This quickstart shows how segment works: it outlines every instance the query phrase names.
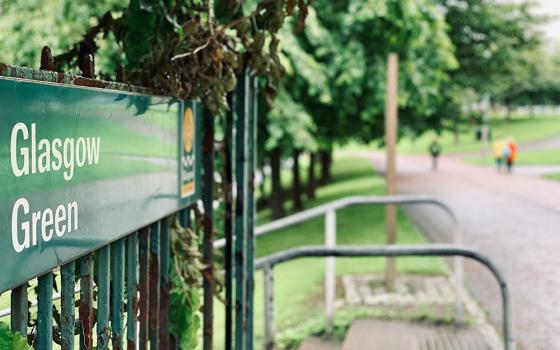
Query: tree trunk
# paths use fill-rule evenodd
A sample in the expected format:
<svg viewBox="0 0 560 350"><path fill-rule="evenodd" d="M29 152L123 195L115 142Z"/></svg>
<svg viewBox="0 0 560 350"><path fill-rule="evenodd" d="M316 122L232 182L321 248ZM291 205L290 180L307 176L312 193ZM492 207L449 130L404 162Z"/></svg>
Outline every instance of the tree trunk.
<svg viewBox="0 0 560 350"><path fill-rule="evenodd" d="M281 152L280 148L276 148L271 151L270 156L271 176L272 182L271 203L272 215L272 219L276 219L280 218L284 216L283 201L281 179Z"/></svg>
<svg viewBox="0 0 560 350"><path fill-rule="evenodd" d="M316 154L315 152L311 152L309 153L310 159L309 157L308 178L306 193L309 200L315 198L316 181L315 174L315 170Z"/></svg>
<svg viewBox="0 0 560 350"><path fill-rule="evenodd" d="M328 150L322 150L324 151L320 151L321 165L321 177L320 182L321 184L325 184L330 180L331 176L332 151Z"/></svg>
<svg viewBox="0 0 560 350"><path fill-rule="evenodd" d="M510 105L508 104L506 104L506 109L507 111L506 116L506 120L511 120L512 115L512 111Z"/></svg>
<svg viewBox="0 0 560 350"><path fill-rule="evenodd" d="M301 154L301 150L297 149L293 153L293 165L292 169L293 175L293 184L292 189L293 207L294 211L300 211L303 209L302 194L302 190L300 174L300 168L299 159Z"/></svg>

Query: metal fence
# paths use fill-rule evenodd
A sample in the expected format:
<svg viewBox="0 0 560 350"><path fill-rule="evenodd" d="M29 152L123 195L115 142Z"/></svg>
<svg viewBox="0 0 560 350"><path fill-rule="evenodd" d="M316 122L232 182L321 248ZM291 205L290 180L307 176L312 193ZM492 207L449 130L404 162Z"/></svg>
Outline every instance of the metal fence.
<svg viewBox="0 0 560 350"><path fill-rule="evenodd" d="M187 207L175 213L168 214L134 232L117 232L121 238L53 269L45 269L37 279L37 319L36 330L29 327L29 308L35 306L29 300L27 282L11 290L11 308L3 313L11 315L11 329L36 339L39 350L50 350L55 340L64 349L99 349L113 348L144 349L176 349L179 341L170 334L169 304L171 253L171 226L176 223L184 227L192 226L193 208ZM230 106L226 119L227 132L224 139L225 189L225 225L226 313L226 349L252 349L253 247L254 199L253 182L255 161L257 80L246 73L239 77L238 86L228 99ZM213 303L215 284L213 265L213 232L223 229L214 226L212 203L214 199L214 157L217 152L215 148L213 116L205 115L203 119L202 158L202 198L203 252L206 269L203 274L204 287L203 320L203 349L213 349ZM5 65L0 63L0 77L122 91L144 94L154 94L154 90L118 83L96 80L84 72L82 76ZM54 277L59 269L61 284L60 293L53 293ZM60 314L53 312L53 300L60 298ZM116 207L113 214L117 221L121 208ZM42 61L48 61L49 57L42 57ZM233 246L234 231L237 238Z"/></svg>

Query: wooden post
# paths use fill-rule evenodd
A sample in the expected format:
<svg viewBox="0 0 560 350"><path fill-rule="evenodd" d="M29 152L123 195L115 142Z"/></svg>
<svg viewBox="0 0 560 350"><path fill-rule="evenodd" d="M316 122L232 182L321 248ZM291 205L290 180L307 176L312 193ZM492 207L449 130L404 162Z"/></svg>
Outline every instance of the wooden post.
<svg viewBox="0 0 560 350"><path fill-rule="evenodd" d="M398 124L398 55L393 53L388 56L387 69L387 90L385 112L386 162L386 181L387 195L392 195L396 193L396 144ZM396 241L396 219L397 213L395 205L388 205L386 208L386 244L394 244ZM386 262L385 279L387 289L390 290L394 289L394 283L396 271L394 258L387 258Z"/></svg>

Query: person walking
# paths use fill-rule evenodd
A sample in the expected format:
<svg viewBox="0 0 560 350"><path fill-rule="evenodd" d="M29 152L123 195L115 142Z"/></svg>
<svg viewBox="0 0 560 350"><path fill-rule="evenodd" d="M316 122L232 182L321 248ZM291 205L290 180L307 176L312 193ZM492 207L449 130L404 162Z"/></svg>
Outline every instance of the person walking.
<svg viewBox="0 0 560 350"><path fill-rule="evenodd" d="M514 163L516 159L517 147L516 143L514 139L510 137L509 139L508 137L506 148L507 146L508 154L506 159L507 168L509 173L511 173L512 172Z"/></svg>
<svg viewBox="0 0 560 350"><path fill-rule="evenodd" d="M495 140L493 144L493 150L495 161L497 172L501 172L502 166L503 164L505 167L504 150L504 149L507 145L506 141L503 137L499 136L495 139Z"/></svg>
<svg viewBox="0 0 560 350"><path fill-rule="evenodd" d="M432 158L432 169L433 171L437 171L438 163L438 158L441 154L442 148L437 138L434 138L430 144L429 148L429 152Z"/></svg>

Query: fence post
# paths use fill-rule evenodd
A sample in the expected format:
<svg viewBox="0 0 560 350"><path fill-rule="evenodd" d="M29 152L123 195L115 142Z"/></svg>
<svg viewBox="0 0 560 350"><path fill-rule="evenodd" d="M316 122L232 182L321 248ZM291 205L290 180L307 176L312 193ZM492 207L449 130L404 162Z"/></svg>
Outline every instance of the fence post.
<svg viewBox="0 0 560 350"><path fill-rule="evenodd" d="M336 289L336 282L335 259L334 257L327 257L325 260L325 303L326 325L326 330L328 334L332 333L334 321L334 305ZM336 245L336 209L331 209L325 213L325 246L328 248L334 248Z"/></svg>
<svg viewBox="0 0 560 350"><path fill-rule="evenodd" d="M224 223L225 247L225 309L225 350L231 350L233 337L233 256L232 256L234 229L233 184L233 177L235 157L233 152L234 146L234 111L235 101L233 93L228 93L228 103L229 109L226 113L226 130L224 146L224 163L225 173L224 200L225 204Z"/></svg>
<svg viewBox="0 0 560 350"><path fill-rule="evenodd" d="M123 347L123 332L124 294L125 272L125 250L124 239L121 239L111 244L112 265L112 269L111 273L112 277L111 292L111 334L113 350L121 350Z"/></svg>
<svg viewBox="0 0 560 350"><path fill-rule="evenodd" d="M149 283L149 335L150 349L153 350L159 349L159 328L160 290L160 228L160 221L156 221L150 225L150 244Z"/></svg>
<svg viewBox="0 0 560 350"><path fill-rule="evenodd" d="M91 350L93 347L93 277L93 258L91 254L89 254L80 259L80 292L79 315L81 323L80 342L80 350Z"/></svg>
<svg viewBox="0 0 560 350"><path fill-rule="evenodd" d="M126 260L127 268L126 272L127 302L127 349L136 350L138 335L137 337L138 297L138 273L137 275L138 265L137 259L138 253L138 233L136 232L126 237L127 253Z"/></svg>
<svg viewBox="0 0 560 350"><path fill-rule="evenodd" d="M264 311L265 333L265 350L272 350L274 347L275 325L274 306L274 284L273 267L269 265L264 268Z"/></svg>
<svg viewBox="0 0 560 350"><path fill-rule="evenodd" d="M248 79L246 74L242 74L239 78L235 93L236 107L236 118L235 125L236 129L235 150L235 169L236 187L235 210L235 272L236 294L235 349L240 350L245 349L246 345L247 327L246 291L247 283L246 267L247 261L247 190L248 186L247 179L247 120L246 115L248 111Z"/></svg>
<svg viewBox="0 0 560 350"><path fill-rule="evenodd" d="M256 204L255 204L254 191L255 187L254 183L256 159L257 117L257 79L254 77L247 77L249 83L249 107L246 115L247 121L247 135L248 143L246 151L247 157L247 176L248 180L247 197L247 264L246 268L247 272L247 312L247 349L253 349L254 305L254 265L255 243L254 229Z"/></svg>
<svg viewBox="0 0 560 350"><path fill-rule="evenodd" d="M98 263L98 287L97 314L97 348L102 350L104 349L108 349L109 335L109 304L110 282L110 246L104 246L98 250L98 257L97 255Z"/></svg>
<svg viewBox="0 0 560 350"><path fill-rule="evenodd" d="M38 303L37 326L37 344L39 349L44 350L52 350L52 325L53 321L52 306L53 272L51 271L39 277L38 282Z"/></svg>
<svg viewBox="0 0 560 350"><path fill-rule="evenodd" d="M160 322L159 336L160 344L160 349L167 350L170 348L170 337L169 308L169 295L171 287L170 274L171 245L170 238L170 218L164 218L161 222L161 233L160 252L161 258L160 271L161 279L160 312L159 316Z"/></svg>
<svg viewBox="0 0 560 350"><path fill-rule="evenodd" d="M62 343L60 348L63 350L74 350L75 326L75 305L74 301L75 287L75 262L70 262L61 267L61 331L60 329Z"/></svg>
<svg viewBox="0 0 560 350"><path fill-rule="evenodd" d="M139 236L140 240L139 245L139 308L138 320L139 332L138 344L140 350L147 350L149 339L149 301L150 297L149 278L149 261L150 239L149 237L150 231L149 227L144 227L139 232Z"/></svg>
<svg viewBox="0 0 560 350"><path fill-rule="evenodd" d="M203 109L203 116L202 167L204 176L202 182L202 200L204 209L203 222L203 228L204 232L203 241L203 261L206 266L203 272L203 287L204 291L203 300L203 350L213 350L213 301L214 295L213 252L213 245L214 227L213 222L214 156L214 117L207 109Z"/></svg>

